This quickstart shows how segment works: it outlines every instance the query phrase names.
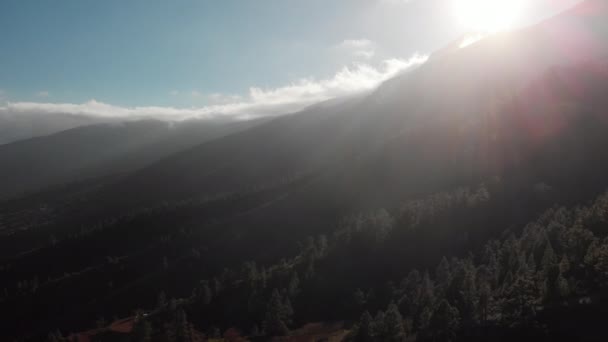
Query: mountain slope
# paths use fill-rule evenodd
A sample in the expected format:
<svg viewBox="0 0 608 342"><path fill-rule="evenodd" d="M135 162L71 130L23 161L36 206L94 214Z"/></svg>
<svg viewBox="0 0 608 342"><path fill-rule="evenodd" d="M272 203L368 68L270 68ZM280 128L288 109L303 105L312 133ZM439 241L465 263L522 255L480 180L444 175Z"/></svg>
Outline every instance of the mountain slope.
<svg viewBox="0 0 608 342"><path fill-rule="evenodd" d="M163 157L209 140L243 130L255 125L260 121L255 121L229 123L206 121L190 121L172 124L159 121L141 121L84 126L46 136L29 139L0 146L0 160L3 166L0 172L0 198L6 198L26 192L30 192L51 186L96 177L132 171L157 161Z"/></svg>
<svg viewBox="0 0 608 342"><path fill-rule="evenodd" d="M17 112L12 112L6 109L0 108L0 145L41 136L44 136L83 126L105 123L117 122L120 120L112 119L91 117L83 115L61 114L48 113L42 114L36 114Z"/></svg>
<svg viewBox="0 0 608 342"><path fill-rule="evenodd" d="M447 158L463 159L463 145L474 141L467 133L479 133L487 119L514 96L523 91L525 86L554 65L575 64L608 56L608 28L605 20L608 10L604 1L590 1L536 26L511 33L498 34L466 48L444 53L416 70L389 81L370 96L353 104L348 102L324 109L320 112L313 111L279 119L262 127L175 155L126 179L117 187L128 190L134 199L151 199L150 193L162 198L185 198L190 196L235 190L241 187L267 182L290 173L329 168L338 173L348 171L348 179L339 174L337 179L328 181L336 186L351 178L352 182L341 186L348 188L362 187L371 180L383 197L388 189L414 187L440 169L449 166ZM481 170L469 164L470 170L457 171L444 182L453 184L479 179ZM403 182L402 178L417 179L406 186L394 186ZM449 147L462 155L445 155ZM430 133L437 139L432 142L425 141ZM370 189L361 188L361 192L371 196ZM461 133L454 132L453 127L461 127ZM437 184L437 179L430 179L429 184ZM490 161L478 160L481 165ZM381 164L381 170L372 169ZM561 31L572 33L564 36ZM165 179L172 179L169 186Z"/></svg>

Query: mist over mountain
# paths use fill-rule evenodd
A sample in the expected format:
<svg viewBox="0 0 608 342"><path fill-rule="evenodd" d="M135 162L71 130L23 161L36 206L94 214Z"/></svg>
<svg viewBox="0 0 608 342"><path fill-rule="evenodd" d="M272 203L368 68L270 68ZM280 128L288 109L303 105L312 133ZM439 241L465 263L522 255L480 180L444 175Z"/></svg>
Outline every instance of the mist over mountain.
<svg viewBox="0 0 608 342"><path fill-rule="evenodd" d="M587 0L554 17L522 29L492 34L463 48L460 40L431 55L427 62L391 78L370 93L318 103L299 112L266 119L232 122L194 121L173 125L154 120L88 125L0 146L0 198L0 275L4 288L0 296L0 319L6 324L0 336L29 340L73 338L88 341L215 341L322 341L602 341L608 337L603 325L608 303L608 167L608 97L608 1Z"/></svg>
<svg viewBox="0 0 608 342"><path fill-rule="evenodd" d="M3 191L0 198L5 198L72 182L81 181L96 177L116 175L135 170L148 165L174 153L213 139L252 127L265 120L259 119L250 121L193 120L173 123L160 121L147 120L86 125L46 136L28 139L0 146L0 158L4 164L0 174L0 187Z"/></svg>
<svg viewBox="0 0 608 342"><path fill-rule="evenodd" d="M6 111L0 109L0 144L4 144L19 140L56 133L65 130L87 125L103 122L103 120L85 116L72 115L52 114L43 115L33 114L13 113Z"/></svg>

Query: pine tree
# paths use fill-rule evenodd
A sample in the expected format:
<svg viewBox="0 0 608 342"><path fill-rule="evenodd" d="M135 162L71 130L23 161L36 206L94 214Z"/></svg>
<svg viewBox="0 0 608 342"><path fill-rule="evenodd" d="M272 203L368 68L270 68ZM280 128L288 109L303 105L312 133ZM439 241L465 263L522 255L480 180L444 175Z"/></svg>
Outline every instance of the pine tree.
<svg viewBox="0 0 608 342"><path fill-rule="evenodd" d="M216 327L212 327L209 334L211 338L217 339L221 338L221 333L220 329Z"/></svg>
<svg viewBox="0 0 608 342"><path fill-rule="evenodd" d="M298 274L295 270L291 276L288 286L288 293L291 298L295 297L299 294L300 290L300 283L299 279Z"/></svg>
<svg viewBox="0 0 608 342"><path fill-rule="evenodd" d="M485 323L488 319L489 314L489 310L492 298L492 293L490 285L486 282L479 285L479 299L477 307L478 307L478 315L482 323Z"/></svg>
<svg viewBox="0 0 608 342"><path fill-rule="evenodd" d="M421 282L418 297L416 301L416 306L418 309L416 317L417 317L418 321L416 322L419 329L423 331L427 329L431 318L435 301L434 287L429 275L425 272Z"/></svg>
<svg viewBox="0 0 608 342"><path fill-rule="evenodd" d="M219 294L222 290L222 284L220 280L216 277L214 277L212 281L213 286L214 296L218 296Z"/></svg>
<svg viewBox="0 0 608 342"><path fill-rule="evenodd" d="M290 300L288 296L284 296L283 300L283 304L284 320L285 324L289 326L293 323L293 319L294 311Z"/></svg>
<svg viewBox="0 0 608 342"><path fill-rule="evenodd" d="M433 307L431 306L424 306L421 310L419 314L416 318L418 319L417 323L417 327L420 332L424 333L428 331L430 324L431 326L431 321L433 314Z"/></svg>
<svg viewBox="0 0 608 342"><path fill-rule="evenodd" d="M104 317L99 317L96 321L96 327L99 328L105 328L107 324L107 323Z"/></svg>
<svg viewBox="0 0 608 342"><path fill-rule="evenodd" d="M405 337L405 330L403 324L403 319L397 307L394 303L390 303L384 316L384 324L386 332L386 337L385 341L395 342L399 342L404 341Z"/></svg>
<svg viewBox="0 0 608 342"><path fill-rule="evenodd" d="M355 338L355 342L373 342L373 335L374 329L373 324L373 320L369 312L365 311L360 318L359 323L357 334Z"/></svg>
<svg viewBox="0 0 608 342"><path fill-rule="evenodd" d="M382 311L378 311L374 319L372 335L373 336L375 340L384 341L387 337L387 331L385 321L385 313Z"/></svg>
<svg viewBox="0 0 608 342"><path fill-rule="evenodd" d="M152 326L150 322L144 317L142 312L136 313L135 321L132 332L134 341L139 342L147 342L151 341L152 331Z"/></svg>
<svg viewBox="0 0 608 342"><path fill-rule="evenodd" d="M191 328L187 318L186 314L183 309L179 309L176 314L175 330L176 332L176 342L192 342Z"/></svg>
<svg viewBox="0 0 608 342"><path fill-rule="evenodd" d="M364 292L359 288L357 288L353 294L353 299L356 305L359 307L363 306L366 302L366 297Z"/></svg>
<svg viewBox="0 0 608 342"><path fill-rule="evenodd" d="M317 239L317 255L315 255L319 258L323 258L327 253L328 249L328 241L326 236L322 234Z"/></svg>
<svg viewBox="0 0 608 342"><path fill-rule="evenodd" d="M59 330L58 330L54 332L50 332L47 337L47 341L50 342L62 342L66 340L63 337L63 336Z"/></svg>
<svg viewBox="0 0 608 342"><path fill-rule="evenodd" d="M564 298L568 296L570 293L570 287L567 280L564 277L561 273L560 273L556 280L555 288L556 288L560 298Z"/></svg>
<svg viewBox="0 0 608 342"><path fill-rule="evenodd" d="M563 255L559 265L560 273L564 275L570 270L570 263L566 255Z"/></svg>
<svg viewBox="0 0 608 342"><path fill-rule="evenodd" d="M441 261L436 270L435 275L436 284L438 289L443 294L450 284L451 276L450 266L448 261L444 255Z"/></svg>
<svg viewBox="0 0 608 342"><path fill-rule="evenodd" d="M208 281L203 281L201 284L201 288L200 292L201 296L201 299L204 305L208 305L211 301L213 297L211 288L210 287Z"/></svg>
<svg viewBox="0 0 608 342"><path fill-rule="evenodd" d="M314 258L312 257L308 257L306 263L306 270L304 274L304 278L306 279L310 279L314 278L315 274L315 265Z"/></svg>
<svg viewBox="0 0 608 342"><path fill-rule="evenodd" d="M510 288L513 283L514 279L513 273L510 271L509 271L503 280L502 285L502 291L503 293L507 291Z"/></svg>
<svg viewBox="0 0 608 342"><path fill-rule="evenodd" d="M450 305L448 301L443 299L433 313L430 322L430 334L434 339L436 341L452 341L455 337L459 329L460 316L458 310Z"/></svg>
<svg viewBox="0 0 608 342"><path fill-rule="evenodd" d="M243 264L243 274L245 274L248 283L250 287L250 288L254 288L259 276L257 269L257 265L256 265L255 261L248 261Z"/></svg>
<svg viewBox="0 0 608 342"><path fill-rule="evenodd" d="M600 286L604 286L608 285L608 238L606 238L599 249L597 253L597 257L593 268L597 276L600 281Z"/></svg>
<svg viewBox="0 0 608 342"><path fill-rule="evenodd" d="M482 261L485 266L487 273L490 277L490 286L495 287L498 281L498 278L502 271L499 264L497 255L497 251L499 244L497 241L491 241L486 244L482 256Z"/></svg>
<svg viewBox="0 0 608 342"><path fill-rule="evenodd" d="M422 279L419 297L418 305L423 306L421 307L428 306L432 306L435 300L434 287L433 283L430 278L428 273L425 273Z"/></svg>
<svg viewBox="0 0 608 342"><path fill-rule="evenodd" d="M253 324L255 325L252 327L250 335L253 337L257 337L261 335L261 332L257 324Z"/></svg>
<svg viewBox="0 0 608 342"><path fill-rule="evenodd" d="M556 299L560 297L559 293L559 289L557 285L558 283L558 279L560 275L559 264L553 264L544 271L543 279L544 277L542 297L546 301L550 301Z"/></svg>
<svg viewBox="0 0 608 342"><path fill-rule="evenodd" d="M475 276L475 270L472 264L464 267L464 277L462 285L461 295L462 305L462 309L459 309L461 317L466 325L471 325L476 324L478 320L476 309L478 300L478 293L476 285Z"/></svg>
<svg viewBox="0 0 608 342"><path fill-rule="evenodd" d="M281 295L277 289L274 289L266 310L266 314L264 322L264 330L268 336L283 336L287 335L289 331L287 327L286 321L291 319L288 315L289 313L286 309L282 301Z"/></svg>
<svg viewBox="0 0 608 342"><path fill-rule="evenodd" d="M158 296L157 301L157 309L163 310L162 309L166 308L168 303L164 291L161 291Z"/></svg>
<svg viewBox="0 0 608 342"><path fill-rule="evenodd" d="M512 285L508 287L504 294L504 300L502 308L503 318L506 323L512 325L518 325L526 323L535 315L535 307L538 296L538 291L535 282L528 276L521 274L515 280Z"/></svg>
<svg viewBox="0 0 608 342"><path fill-rule="evenodd" d="M530 254L527 260L526 265L529 271L530 270L532 272L536 272L537 270L537 265L534 257L534 253L530 253Z"/></svg>
<svg viewBox="0 0 608 342"><path fill-rule="evenodd" d="M420 296L419 292L421 287L420 284L422 280L419 271L415 270L410 271L407 277L402 280L400 287L404 293L404 294L399 301L399 305L400 311L404 313L407 316L412 317L416 316L419 310L418 305L418 301Z"/></svg>
<svg viewBox="0 0 608 342"><path fill-rule="evenodd" d="M267 272L265 267L262 267L259 277L259 287L263 289L265 289L267 285Z"/></svg>
<svg viewBox="0 0 608 342"><path fill-rule="evenodd" d="M545 275L547 274L551 266L556 262L555 259L555 254L551 244L547 239L547 242L543 255L541 263L542 270Z"/></svg>

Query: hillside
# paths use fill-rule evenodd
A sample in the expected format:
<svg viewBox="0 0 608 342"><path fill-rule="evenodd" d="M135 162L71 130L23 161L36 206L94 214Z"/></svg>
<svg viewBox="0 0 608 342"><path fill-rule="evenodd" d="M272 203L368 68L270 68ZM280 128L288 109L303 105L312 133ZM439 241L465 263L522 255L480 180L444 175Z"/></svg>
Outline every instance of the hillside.
<svg viewBox="0 0 608 342"><path fill-rule="evenodd" d="M79 115L61 114L32 114L17 112L11 112L0 107L0 145L41 136L45 136L69 129L89 125L116 121Z"/></svg>
<svg viewBox="0 0 608 342"><path fill-rule="evenodd" d="M151 164L171 154L219 137L244 130L264 120L256 120L240 122L230 122L194 120L186 122L171 123L151 121L120 122L109 124L86 125L46 136L23 140L0 146L0 157L3 167L0 171L0 188L2 192L0 198L8 198L28 192L33 192L50 187L93 178L129 172Z"/></svg>

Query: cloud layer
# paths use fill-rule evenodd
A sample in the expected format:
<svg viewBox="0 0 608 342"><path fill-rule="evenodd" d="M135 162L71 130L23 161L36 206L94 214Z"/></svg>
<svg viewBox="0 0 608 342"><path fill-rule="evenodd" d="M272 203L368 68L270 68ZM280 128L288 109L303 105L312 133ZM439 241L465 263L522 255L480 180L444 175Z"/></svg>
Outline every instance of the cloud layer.
<svg viewBox="0 0 608 342"><path fill-rule="evenodd" d="M376 53L376 48L375 44L371 41L367 39L348 39L350 40L345 40L337 46L338 49L346 51L353 54L356 58L370 59L374 57Z"/></svg>
<svg viewBox="0 0 608 342"><path fill-rule="evenodd" d="M424 63L428 57L416 54L409 59L387 59L375 66L365 63L357 63L343 68L330 78L317 80L313 78L301 79L288 85L274 89L250 88L247 96L216 94L208 95L213 104L201 107L184 108L152 106L122 107L101 102L93 99L81 104L33 102L8 102L5 107L0 107L0 113L57 114L70 114L112 119L116 118L132 120L150 118L172 121L197 118L213 118L224 117L238 119L277 115L295 112L314 103L334 98L371 90L384 81L412 67ZM364 40L344 41L343 43L364 48L372 43Z"/></svg>

